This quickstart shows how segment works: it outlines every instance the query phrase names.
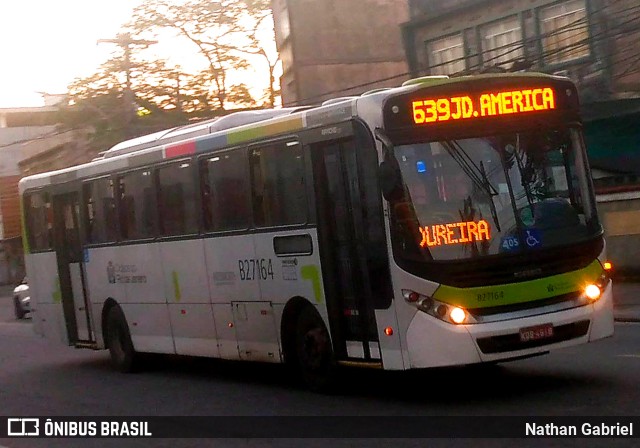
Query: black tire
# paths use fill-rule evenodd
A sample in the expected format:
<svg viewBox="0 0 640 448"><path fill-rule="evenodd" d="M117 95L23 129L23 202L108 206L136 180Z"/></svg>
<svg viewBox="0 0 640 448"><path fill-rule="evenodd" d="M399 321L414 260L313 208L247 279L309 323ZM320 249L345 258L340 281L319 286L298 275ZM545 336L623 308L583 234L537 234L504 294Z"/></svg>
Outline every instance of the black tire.
<svg viewBox="0 0 640 448"><path fill-rule="evenodd" d="M106 321L107 329L107 339L106 343L110 353L113 366L119 371L124 373L128 373L136 371L139 363L138 361L139 355L134 349L126 319L122 310L119 306L113 306L108 312Z"/></svg>
<svg viewBox="0 0 640 448"><path fill-rule="evenodd" d="M334 391L337 381L337 368L329 334L324 323L314 308L310 307L305 307L298 316L295 328L295 356L298 372L305 385L313 391L326 393Z"/></svg>
<svg viewBox="0 0 640 448"><path fill-rule="evenodd" d="M14 296L14 308L15 316L17 320L23 319L26 313L22 306L20 302L20 298L18 296Z"/></svg>

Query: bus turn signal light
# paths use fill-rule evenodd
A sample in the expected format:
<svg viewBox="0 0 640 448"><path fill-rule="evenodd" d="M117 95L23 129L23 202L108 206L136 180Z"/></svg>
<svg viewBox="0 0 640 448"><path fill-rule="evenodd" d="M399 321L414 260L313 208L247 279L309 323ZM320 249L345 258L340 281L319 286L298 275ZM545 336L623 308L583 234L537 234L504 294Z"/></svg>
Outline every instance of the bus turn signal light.
<svg viewBox="0 0 640 448"><path fill-rule="evenodd" d="M585 294L589 299L593 301L597 300L600 296L601 292L600 288L597 285L591 284L585 288Z"/></svg>
<svg viewBox="0 0 640 448"><path fill-rule="evenodd" d="M603 269L604 267L605 271L611 271L613 268L613 266L611 262L607 261L606 260L603 264Z"/></svg>

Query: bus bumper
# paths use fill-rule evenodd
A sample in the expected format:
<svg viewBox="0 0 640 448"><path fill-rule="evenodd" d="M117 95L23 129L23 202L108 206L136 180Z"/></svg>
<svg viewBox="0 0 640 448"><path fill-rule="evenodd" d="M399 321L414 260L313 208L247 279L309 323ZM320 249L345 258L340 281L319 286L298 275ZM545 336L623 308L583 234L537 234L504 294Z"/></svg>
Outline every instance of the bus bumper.
<svg viewBox="0 0 640 448"><path fill-rule="evenodd" d="M504 321L481 324L465 325L455 325L443 322L422 312L416 313L407 330L407 345L409 368L418 368L472 364L482 362L491 362L529 356L561 348L582 344L611 336L614 330L612 289L610 281L601 297L592 304L557 312ZM553 329L553 336L523 343L520 339L520 330L552 323Z"/></svg>

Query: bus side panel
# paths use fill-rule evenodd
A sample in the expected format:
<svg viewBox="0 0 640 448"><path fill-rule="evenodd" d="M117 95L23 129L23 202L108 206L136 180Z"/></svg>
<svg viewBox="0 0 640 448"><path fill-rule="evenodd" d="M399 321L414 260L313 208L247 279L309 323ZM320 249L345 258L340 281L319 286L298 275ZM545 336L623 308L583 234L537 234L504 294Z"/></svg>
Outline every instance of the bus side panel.
<svg viewBox="0 0 640 448"><path fill-rule="evenodd" d="M279 345L281 353L282 342L280 331L283 311L286 304L292 297L300 297L305 299L315 306L329 328L322 278L316 229L298 229L258 234L254 235L254 242L256 249L256 260L258 262L261 302L273 304L266 313L263 309L261 316L265 319L270 318L269 323L274 326L274 333L277 338L273 342ZM265 334L255 334L254 338L262 340L272 332L263 326ZM277 245L278 253L274 250ZM254 328L261 328L257 324Z"/></svg>
<svg viewBox="0 0 640 448"><path fill-rule="evenodd" d="M304 298L317 305L324 304L324 295L316 229L301 229L255 234L256 259L260 261L260 272L259 278L262 301L284 304L291 298L297 296ZM274 244L280 245L279 254L275 253Z"/></svg>
<svg viewBox="0 0 640 448"><path fill-rule="evenodd" d="M212 303L229 303L233 301L255 301L260 299L259 284L251 265L253 259L255 264L255 249L252 235L242 235L238 236L227 236L208 238L204 242L207 268L210 280L210 295Z"/></svg>
<svg viewBox="0 0 640 448"><path fill-rule="evenodd" d="M92 307L92 320L94 324L96 341L99 347L104 347L102 327L102 314L105 301L110 298L121 304L125 301L125 291L124 284L118 281L117 272L120 263L117 257L119 248L112 246L107 247L93 248L85 249L85 262L86 284L87 291Z"/></svg>
<svg viewBox="0 0 640 448"><path fill-rule="evenodd" d="M204 243L202 239L193 239L181 241L165 242L160 243L160 248L164 273L164 294L167 299L172 331L177 354L198 356L219 357L219 351L217 346L216 329L209 294L209 284L205 260Z"/></svg>
<svg viewBox="0 0 640 448"><path fill-rule="evenodd" d="M204 243L207 270L210 287L209 293L214 310L222 312L223 316L214 315L218 331L217 337L219 350L222 357L229 359L239 359L238 344L231 307L231 302L254 302L260 299L259 283L255 273L255 255L255 249L252 235L241 235L239 236L224 236L205 238ZM225 321L227 322L226 327L222 328Z"/></svg>
<svg viewBox="0 0 640 448"><path fill-rule="evenodd" d="M54 251L26 255L27 270L29 282L32 312L32 319L34 331L42 336L68 344L68 338L64 316L62 309L61 296L56 255Z"/></svg>
<svg viewBox="0 0 640 448"><path fill-rule="evenodd" d="M301 297L315 305L329 329L319 251L317 229L299 229L260 234L255 235L256 257L262 263L263 259L266 270L261 269L260 280L261 300L284 305L293 297ZM279 334L281 314L277 314L276 319ZM275 250L275 245L279 246L279 254ZM282 313L283 306L277 308Z"/></svg>
<svg viewBox="0 0 640 448"><path fill-rule="evenodd" d="M126 245L118 247L118 256L119 264L116 268L115 278L116 282L123 283L125 288L125 302L122 307L128 322L133 344L136 350L142 352L165 353L175 353L167 302L164 289L163 272L159 243L140 243L142 244Z"/></svg>

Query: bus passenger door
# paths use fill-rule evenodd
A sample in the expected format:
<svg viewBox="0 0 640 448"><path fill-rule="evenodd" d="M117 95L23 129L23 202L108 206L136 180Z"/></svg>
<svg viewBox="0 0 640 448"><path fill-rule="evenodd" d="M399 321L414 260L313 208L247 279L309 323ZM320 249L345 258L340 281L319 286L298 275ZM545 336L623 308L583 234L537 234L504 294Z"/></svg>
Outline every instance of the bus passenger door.
<svg viewBox="0 0 640 448"><path fill-rule="evenodd" d="M320 253L323 267L322 271L334 348L337 358L373 362L377 363L381 360L378 335L374 310L381 296L386 294L383 286L388 278L388 264L383 236L380 243L372 234L383 235L382 213L372 212L371 202L376 204L375 191L371 191L371 184L363 175L372 176L370 167L365 166L365 162L376 165L375 148L358 148L353 138L313 145L312 154L316 198ZM370 155L362 156L364 150L374 151ZM382 265L382 270L374 267Z"/></svg>
<svg viewBox="0 0 640 448"><path fill-rule="evenodd" d="M85 287L80 226L80 209L79 194L75 192L53 195L54 221L54 245L57 257L60 292L70 345L80 342L93 342L94 338L91 322L89 301L85 293Z"/></svg>

